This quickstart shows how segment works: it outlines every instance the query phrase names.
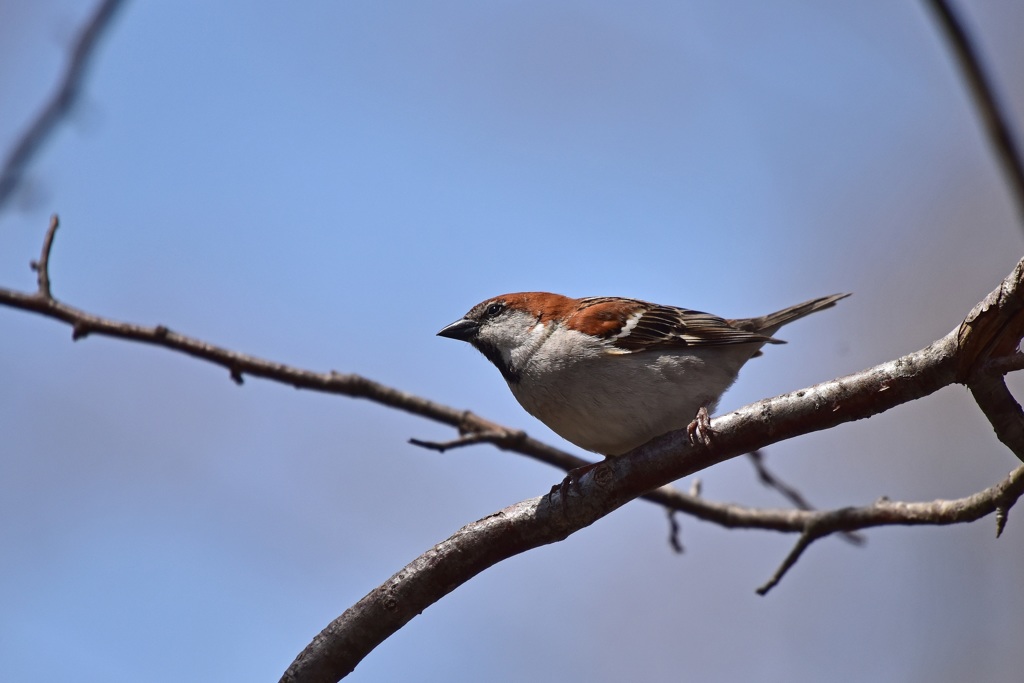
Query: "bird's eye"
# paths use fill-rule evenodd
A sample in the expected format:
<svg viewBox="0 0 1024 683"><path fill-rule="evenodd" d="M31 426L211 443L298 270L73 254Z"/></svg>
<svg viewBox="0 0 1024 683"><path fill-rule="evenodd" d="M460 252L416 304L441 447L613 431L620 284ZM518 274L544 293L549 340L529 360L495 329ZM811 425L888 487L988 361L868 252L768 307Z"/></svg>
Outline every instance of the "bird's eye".
<svg viewBox="0 0 1024 683"><path fill-rule="evenodd" d="M495 316L503 310L504 306L501 302L496 302L489 305L485 310L485 315L489 317Z"/></svg>

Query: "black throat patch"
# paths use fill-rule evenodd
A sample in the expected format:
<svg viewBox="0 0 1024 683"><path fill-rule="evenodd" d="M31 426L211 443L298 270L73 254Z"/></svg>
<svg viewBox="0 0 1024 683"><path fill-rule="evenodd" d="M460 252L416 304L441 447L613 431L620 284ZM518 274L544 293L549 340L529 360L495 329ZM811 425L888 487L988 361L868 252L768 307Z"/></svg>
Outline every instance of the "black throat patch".
<svg viewBox="0 0 1024 683"><path fill-rule="evenodd" d="M474 345L501 373L506 382L510 384L517 384L521 378L521 374L503 359L501 352L495 347L487 344L475 343Z"/></svg>

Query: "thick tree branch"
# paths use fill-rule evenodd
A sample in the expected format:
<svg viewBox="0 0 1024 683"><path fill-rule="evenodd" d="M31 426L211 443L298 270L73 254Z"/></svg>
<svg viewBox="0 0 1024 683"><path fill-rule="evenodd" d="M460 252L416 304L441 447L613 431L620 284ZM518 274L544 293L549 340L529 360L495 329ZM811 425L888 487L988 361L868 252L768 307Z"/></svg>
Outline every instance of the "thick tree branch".
<svg viewBox="0 0 1024 683"><path fill-rule="evenodd" d="M968 384L973 396L993 427L999 440L1011 450L1020 460L1024 463L1024 413L1006 385L1002 376L982 373Z"/></svg>
<svg viewBox="0 0 1024 683"><path fill-rule="evenodd" d="M440 597L494 563L535 546L558 541L641 494L671 509L685 511L728 527L753 527L802 533L799 542L776 575L760 592L770 589L814 540L829 534L887 524L944 524L969 521L995 510L1000 524L1022 488L1019 470L1001 485L963 500L913 504L882 502L868 508L818 512L803 510L758 510L712 503L662 485L716 463L790 437L876 414L955 382L970 383L989 418L1007 409L999 372L1015 368L1016 348L1024 331L1024 299L1021 295L1024 261L953 332L925 349L863 372L749 406L714 420L712 447L693 446L684 432L667 435L626 456L602 464L562 494L526 501L468 527L427 553L340 617L310 645L287 672L284 680L336 680L387 636ZM58 221L52 219L36 269L39 289L32 294L0 289L0 304L36 312L71 324L76 340L95 333L166 347L225 367L236 380L246 373L304 388L369 399L457 427L464 440L484 440L571 470L585 461L480 418L354 375L316 373L245 355L179 334L161 325L149 327L109 320L61 303L52 296L48 265ZM992 419L998 430L1009 431L1005 440L1016 452L1021 442L1019 407L1012 421ZM381 605L389 617L379 617Z"/></svg>
<svg viewBox="0 0 1024 683"><path fill-rule="evenodd" d="M974 308L961 325L928 347L865 371L749 405L712 421L714 437L711 447L693 444L684 430L667 434L625 455L604 462L580 478L578 484L512 506L467 526L419 557L328 625L294 661L281 681L335 681L346 675L378 644L433 603L490 566L529 549L561 540L647 491L730 458L796 436L874 415L967 378L988 361L991 350L1020 344L1019 332L1024 321L1024 264L1022 260L1000 286ZM947 524L967 522L994 511L1008 509L1024 490L1024 469L1018 468L1004 482L961 500L911 504L882 501L868 508L812 513L795 548L771 581L759 590L769 590L814 540L834 531L898 524Z"/></svg>
<svg viewBox="0 0 1024 683"><path fill-rule="evenodd" d="M887 525L940 525L970 522L995 511L999 534L1009 510L1024 492L1024 465L995 486L961 499L914 503L880 501L867 507L818 512L811 510L758 510L708 502L663 484L723 461L791 437L874 415L953 383L966 383L1002 442L1024 462L1024 413L1006 387L1001 375L1024 366L1018 347L1024 330L1024 298L1021 291L1022 261L1000 287L975 308L960 327L926 348L869 370L746 406L712 421L714 438L710 445L693 444L684 431L665 435L625 456L602 463L575 484L544 497L523 501L467 526L419 557L332 622L292 663L282 681L336 680L352 670L368 652L431 604L497 562L540 545L557 542L639 496L728 527L751 527L801 533L796 545L759 593L770 591L814 541L830 534ZM585 461L465 411L460 411L352 374L312 372L242 354L176 333L161 325L149 327L102 318L59 302L52 296L48 264L57 222L54 216L37 263L38 290L30 294L0 288L0 303L68 322L75 340L97 334L161 346L222 366L238 384L248 374L303 388L367 399L456 427L461 438L444 443L413 442L440 450L484 442L530 456L568 471ZM0 173L0 208L10 198L34 153L75 103L86 67L101 34L121 2L104 0L78 39L61 86L12 151ZM946 0L928 0L949 38L1024 219L1024 167L1005 116L1001 112L974 49Z"/></svg>
<svg viewBox="0 0 1024 683"><path fill-rule="evenodd" d="M692 444L685 430L661 437L629 454L601 464L563 492L518 504L467 527L408 566L329 626L290 667L283 680L337 680L392 632L435 601L496 562L539 545L556 542L641 495L662 504L729 527L740 526L801 532L801 540L766 591L814 540L828 534L886 524L944 524L969 521L994 510L1001 520L1021 492L1019 472L1001 486L960 501L928 503L884 503L867 508L819 512L799 510L756 510L710 503L663 485L717 463L791 437L874 415L957 382L985 388L986 377L1001 366L1000 357L1014 358L1024 330L1023 260L995 291L980 303L956 330L924 349L857 374L756 403L712 421L712 446ZM32 294L0 288L0 304L34 312L69 323L77 340L93 333L163 346L227 368L234 379L249 374L304 388L364 398L452 425L464 435L481 434L481 439L572 470L584 461L481 418L354 375L310 372L235 352L173 332L162 325L148 327L105 319L59 302L51 295L48 265L58 220L53 219L37 263L38 289ZM1019 436L1011 431L1009 444L1018 444Z"/></svg>
<svg viewBox="0 0 1024 683"><path fill-rule="evenodd" d="M61 82L51 98L14 145L0 172L0 209L2 209L20 183L25 169L38 151L56 128L57 124L71 111L78 98L89 65L104 33L122 4L123 0L102 0L77 37Z"/></svg>
<svg viewBox="0 0 1024 683"><path fill-rule="evenodd" d="M748 406L712 422L713 446L693 446L684 432L667 435L626 456L600 465L565 493L521 503L468 527L424 555L335 621L305 650L285 675L285 680L336 680L396 629L458 585L502 559L536 546L560 540L639 495L725 526L741 526L801 532L800 540L776 575L760 592L770 589L813 541L828 534L886 524L945 524L968 521L995 510L1000 528L1010 507L1021 494L1020 470L999 486L962 500L912 504L883 502L869 508L818 512L795 510L756 510L707 502L661 485L735 456L796 435L876 414L955 382L969 383L1003 441L1021 453L1020 411L1014 402L1007 413L1007 396L999 372L1017 368L1019 339L1024 330L1024 300L1020 294L1024 261L953 332L925 349L863 372ZM94 333L162 346L226 367L235 379L250 374L310 389L366 398L455 426L461 432L572 470L584 461L483 419L353 375L310 372L242 354L176 333L161 325L147 327L105 319L61 303L52 296L48 265L58 221L52 218L36 269L39 288L32 294L0 289L0 303L45 315L71 324L76 340ZM381 604L389 616L378 619Z"/></svg>

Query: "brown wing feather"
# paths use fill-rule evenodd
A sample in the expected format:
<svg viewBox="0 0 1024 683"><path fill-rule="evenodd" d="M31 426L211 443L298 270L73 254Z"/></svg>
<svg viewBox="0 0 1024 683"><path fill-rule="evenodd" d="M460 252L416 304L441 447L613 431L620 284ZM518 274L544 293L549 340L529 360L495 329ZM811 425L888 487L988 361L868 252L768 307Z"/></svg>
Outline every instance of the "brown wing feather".
<svg viewBox="0 0 1024 683"><path fill-rule="evenodd" d="M579 310L587 309L591 319L589 333L611 339L615 346L624 351L637 351L751 343L783 343L767 336L734 327L726 320L710 314L668 306L657 305L634 299L623 300L604 297L580 299ZM625 337L614 338L623 323L638 315L639 316Z"/></svg>
<svg viewBox="0 0 1024 683"><path fill-rule="evenodd" d="M721 318L707 313L664 306L654 306L642 315L628 337L616 341L616 345L628 350L637 350L700 347L749 343L779 342L756 332L737 329Z"/></svg>

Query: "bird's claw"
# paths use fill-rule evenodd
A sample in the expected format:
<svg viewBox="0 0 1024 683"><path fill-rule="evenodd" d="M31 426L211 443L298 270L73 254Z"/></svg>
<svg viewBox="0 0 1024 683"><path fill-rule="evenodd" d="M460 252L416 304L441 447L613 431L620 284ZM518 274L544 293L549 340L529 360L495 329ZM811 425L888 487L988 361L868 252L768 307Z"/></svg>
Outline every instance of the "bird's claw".
<svg viewBox="0 0 1024 683"><path fill-rule="evenodd" d="M565 477L560 483L553 486L548 494L549 502L557 491L563 504L564 505L568 499L569 489L578 488L579 480L586 474L602 463L598 462L589 463L569 471Z"/></svg>
<svg viewBox="0 0 1024 683"><path fill-rule="evenodd" d="M710 447L712 442L712 437L714 433L710 425L710 418L706 406L702 405L698 410L695 418L686 428L690 443L694 445L701 444L706 447Z"/></svg>

